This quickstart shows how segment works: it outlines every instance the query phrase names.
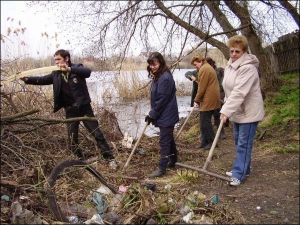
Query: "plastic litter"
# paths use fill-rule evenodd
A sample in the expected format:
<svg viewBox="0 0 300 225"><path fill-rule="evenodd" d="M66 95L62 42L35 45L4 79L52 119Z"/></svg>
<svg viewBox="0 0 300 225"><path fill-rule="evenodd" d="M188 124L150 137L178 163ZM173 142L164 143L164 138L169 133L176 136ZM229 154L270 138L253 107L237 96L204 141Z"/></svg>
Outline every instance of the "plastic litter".
<svg viewBox="0 0 300 225"><path fill-rule="evenodd" d="M70 216L66 218L68 219L70 223L77 224L78 224L79 221L78 216Z"/></svg>
<svg viewBox="0 0 300 225"><path fill-rule="evenodd" d="M211 201L212 204L217 204L219 200L218 198L218 194L217 194L214 196L213 197Z"/></svg>
<svg viewBox="0 0 300 225"><path fill-rule="evenodd" d="M111 194L111 191L107 188L103 186L102 186L95 191L101 194L107 195Z"/></svg>
<svg viewBox="0 0 300 225"><path fill-rule="evenodd" d="M187 223L189 223L189 222L193 216L195 214L193 212L189 212L186 216L183 217L183 221Z"/></svg>
<svg viewBox="0 0 300 225"><path fill-rule="evenodd" d="M2 195L1 198L1 200L9 201L10 199L8 195Z"/></svg>
<svg viewBox="0 0 300 225"><path fill-rule="evenodd" d="M116 161L113 160L109 162L109 167L115 170L116 170L118 166L117 165Z"/></svg>
<svg viewBox="0 0 300 225"><path fill-rule="evenodd" d="M92 218L84 222L84 224L105 224L102 219L100 215L98 214L96 214L92 216Z"/></svg>
<svg viewBox="0 0 300 225"><path fill-rule="evenodd" d="M165 187L166 190L170 190L172 186L169 184L168 183Z"/></svg>
<svg viewBox="0 0 300 225"><path fill-rule="evenodd" d="M33 212L26 209L23 209L21 205L18 201L12 203L11 207L12 217L12 221L11 219L12 224L42 224L42 219L38 216L33 214Z"/></svg>
<svg viewBox="0 0 300 225"><path fill-rule="evenodd" d="M102 197L99 193L95 192L93 192L93 197L92 199L95 204L97 204L97 211L100 215L101 214L106 210L107 206L106 202L102 199Z"/></svg>
<svg viewBox="0 0 300 225"><path fill-rule="evenodd" d="M124 193L127 191L128 187L129 186L125 186L124 184L121 184L119 187L119 192Z"/></svg>

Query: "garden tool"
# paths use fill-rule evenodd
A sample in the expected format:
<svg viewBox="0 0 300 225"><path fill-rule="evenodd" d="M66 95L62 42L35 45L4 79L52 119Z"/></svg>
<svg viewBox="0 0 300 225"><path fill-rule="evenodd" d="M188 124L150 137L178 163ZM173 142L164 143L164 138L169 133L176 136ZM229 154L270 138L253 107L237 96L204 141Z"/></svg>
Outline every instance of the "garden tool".
<svg viewBox="0 0 300 225"><path fill-rule="evenodd" d="M175 165L189 169L197 171L203 173L207 175L213 176L226 181L231 181L231 178L223 176L207 171L207 168L211 160L213 153L214 150L218 140L219 136L220 135L223 124L223 120L221 120L216 134L212 145L209 152L208 156L204 165L202 169L201 168L197 168L183 164L179 163L175 163Z"/></svg>
<svg viewBox="0 0 300 225"><path fill-rule="evenodd" d="M131 159L140 141L145 131L149 124L148 123L147 121L142 132L133 149L131 152L130 156L128 157L127 161L124 166L122 170L122 172L125 171L125 170L128 166Z"/></svg>
<svg viewBox="0 0 300 225"><path fill-rule="evenodd" d="M176 138L175 136L175 141L176 141L180 134L183 128L190 117L192 113L195 108L194 106L193 108L189 114L188 115L185 121L181 127L178 133L177 134Z"/></svg>

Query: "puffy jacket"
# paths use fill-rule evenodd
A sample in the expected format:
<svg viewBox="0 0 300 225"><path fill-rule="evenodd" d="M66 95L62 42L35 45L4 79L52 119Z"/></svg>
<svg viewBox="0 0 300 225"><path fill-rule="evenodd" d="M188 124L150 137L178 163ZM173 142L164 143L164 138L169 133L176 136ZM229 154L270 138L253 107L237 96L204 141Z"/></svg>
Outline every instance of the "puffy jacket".
<svg viewBox="0 0 300 225"><path fill-rule="evenodd" d="M257 122L262 120L264 116L264 108L263 101L260 88L260 83L258 71L259 62L255 55L246 53L233 63L231 59L229 60L224 72L223 86L225 93L225 102L220 112L230 118L231 121L238 123L246 123Z"/></svg>
<svg viewBox="0 0 300 225"><path fill-rule="evenodd" d="M81 64L70 64L71 71L68 78L68 83L71 89L73 95L75 99L76 104L78 108L91 102L90 96L88 90L86 83L86 78L90 77L91 71L90 69L85 67ZM54 109L54 112L56 112L60 109L65 106L62 100L61 94L62 72L59 70L51 72L53 73L44 76L36 77L28 77L28 80L24 83L35 85L49 85L53 84Z"/></svg>
<svg viewBox="0 0 300 225"><path fill-rule="evenodd" d="M164 72L163 75L155 82L153 79L151 86L151 109L149 114L154 120L154 125L160 127L168 127L173 126L179 121L178 104L177 106L176 89L175 82L172 75L168 72Z"/></svg>
<svg viewBox="0 0 300 225"><path fill-rule="evenodd" d="M221 107L220 100L220 93L219 84L216 72L213 68L212 66L211 66L205 61L198 71L198 89L197 94L194 101L198 103L199 104L200 102L200 107L199 111L207 111L219 109Z"/></svg>

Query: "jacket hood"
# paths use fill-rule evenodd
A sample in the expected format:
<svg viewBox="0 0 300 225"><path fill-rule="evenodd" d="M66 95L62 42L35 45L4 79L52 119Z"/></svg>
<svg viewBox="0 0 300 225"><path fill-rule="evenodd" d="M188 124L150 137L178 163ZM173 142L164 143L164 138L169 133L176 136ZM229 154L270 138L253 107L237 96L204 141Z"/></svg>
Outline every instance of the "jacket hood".
<svg viewBox="0 0 300 225"><path fill-rule="evenodd" d="M239 59L234 62L233 63L231 58L228 62L228 66L230 66L234 68L234 69L238 69L238 67L248 64L252 64L253 65L258 69L259 65L259 61L255 55L251 54L244 53L246 54L242 55Z"/></svg>

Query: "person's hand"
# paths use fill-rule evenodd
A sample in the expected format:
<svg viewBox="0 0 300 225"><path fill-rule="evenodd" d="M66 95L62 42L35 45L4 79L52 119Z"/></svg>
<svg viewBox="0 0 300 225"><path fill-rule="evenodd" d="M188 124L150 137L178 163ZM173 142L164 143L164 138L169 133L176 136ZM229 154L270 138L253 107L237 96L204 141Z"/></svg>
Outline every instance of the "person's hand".
<svg viewBox="0 0 300 225"><path fill-rule="evenodd" d="M191 76L191 80L194 81L196 81L196 78L193 76Z"/></svg>
<svg viewBox="0 0 300 225"><path fill-rule="evenodd" d="M67 64L63 63L64 64L58 64L58 68L59 67L61 71L65 71L70 72L71 70L70 66L69 68Z"/></svg>
<svg viewBox="0 0 300 225"><path fill-rule="evenodd" d="M145 122L149 123L148 124L148 125L152 123L153 122L153 118L148 115L145 117Z"/></svg>
<svg viewBox="0 0 300 225"><path fill-rule="evenodd" d="M26 77L21 77L20 79L25 82L29 81L28 80L28 78Z"/></svg>
<svg viewBox="0 0 300 225"><path fill-rule="evenodd" d="M220 120L223 120L223 123L227 123L226 122L228 118L226 115L222 114L220 114Z"/></svg>
<svg viewBox="0 0 300 225"><path fill-rule="evenodd" d="M199 104L196 102L194 102L194 107L197 108L199 107Z"/></svg>

